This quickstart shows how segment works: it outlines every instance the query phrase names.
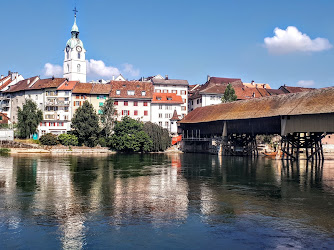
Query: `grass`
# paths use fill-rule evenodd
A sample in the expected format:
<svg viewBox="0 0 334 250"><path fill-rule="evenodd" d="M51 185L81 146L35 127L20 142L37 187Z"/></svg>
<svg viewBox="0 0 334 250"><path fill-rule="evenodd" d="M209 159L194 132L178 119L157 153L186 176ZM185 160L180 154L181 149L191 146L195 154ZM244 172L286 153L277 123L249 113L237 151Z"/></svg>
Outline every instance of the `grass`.
<svg viewBox="0 0 334 250"><path fill-rule="evenodd" d="M6 154L10 153L11 150L8 148L0 148L0 154Z"/></svg>

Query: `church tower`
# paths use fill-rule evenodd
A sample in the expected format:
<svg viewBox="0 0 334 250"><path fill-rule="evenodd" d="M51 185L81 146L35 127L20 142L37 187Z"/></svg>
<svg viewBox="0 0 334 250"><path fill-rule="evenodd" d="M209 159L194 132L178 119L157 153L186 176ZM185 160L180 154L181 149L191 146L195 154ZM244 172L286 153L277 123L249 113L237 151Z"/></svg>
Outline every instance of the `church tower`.
<svg viewBox="0 0 334 250"><path fill-rule="evenodd" d="M75 81L86 82L86 63L85 56L86 50L85 50L82 42L79 38L79 31L78 27L76 23L76 13L77 11L75 7L74 13L75 11L74 22L71 32L71 38L67 42L64 52L63 76L62 77L67 78L71 81Z"/></svg>

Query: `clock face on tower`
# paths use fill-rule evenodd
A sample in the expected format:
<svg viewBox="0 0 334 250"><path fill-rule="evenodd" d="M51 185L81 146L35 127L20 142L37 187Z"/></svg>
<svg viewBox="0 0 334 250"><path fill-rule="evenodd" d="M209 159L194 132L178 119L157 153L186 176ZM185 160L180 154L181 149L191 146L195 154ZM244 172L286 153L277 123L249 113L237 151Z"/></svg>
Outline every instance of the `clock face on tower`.
<svg viewBox="0 0 334 250"><path fill-rule="evenodd" d="M77 46L76 49L78 52L81 52L82 50L81 46Z"/></svg>

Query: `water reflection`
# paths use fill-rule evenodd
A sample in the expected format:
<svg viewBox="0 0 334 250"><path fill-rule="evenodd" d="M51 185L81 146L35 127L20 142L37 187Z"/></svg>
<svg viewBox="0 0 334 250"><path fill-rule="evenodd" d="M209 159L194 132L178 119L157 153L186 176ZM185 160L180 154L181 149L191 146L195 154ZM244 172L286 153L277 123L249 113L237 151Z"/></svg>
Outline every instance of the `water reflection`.
<svg viewBox="0 0 334 250"><path fill-rule="evenodd" d="M334 162L326 162L322 165L312 164L303 161L296 163L259 158L255 160L244 158L189 154L178 154L121 155L89 157L75 156L58 157L52 156L0 157L0 238L9 233L12 237L3 242L8 247L29 240L31 227L39 232L39 238L62 248L80 249L106 234L114 240L111 231L143 225L148 231L191 224L198 217L201 229L208 233L205 225L213 226L220 236L227 235L234 240L242 238L246 242L252 244L253 237L261 237L260 245L264 247L287 247L287 241L293 241L294 248L308 240L302 237L304 233L309 234L314 230L325 233L322 238L327 234L333 235L334 221L332 217L334 200ZM269 239L279 234L287 240L274 242ZM181 233L185 236L194 229L190 228ZM296 233L289 236L291 230ZM145 237L145 229L141 234ZM258 231L252 232L255 227Z"/></svg>

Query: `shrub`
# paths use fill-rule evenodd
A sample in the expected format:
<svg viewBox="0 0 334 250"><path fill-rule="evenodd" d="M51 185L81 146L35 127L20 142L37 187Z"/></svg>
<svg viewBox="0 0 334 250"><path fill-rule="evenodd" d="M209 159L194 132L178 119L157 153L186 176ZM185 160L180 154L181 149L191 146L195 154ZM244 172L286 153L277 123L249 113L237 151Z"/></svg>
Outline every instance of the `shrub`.
<svg viewBox="0 0 334 250"><path fill-rule="evenodd" d="M50 145L48 146L57 145L58 143L57 136L51 133L47 133L49 134L46 134L42 136L41 136L39 140L42 145Z"/></svg>
<svg viewBox="0 0 334 250"><path fill-rule="evenodd" d="M106 139L104 138L99 138L98 140L98 144L102 147L106 147L107 146Z"/></svg>
<svg viewBox="0 0 334 250"><path fill-rule="evenodd" d="M68 146L72 145L73 146L77 146L78 144L78 139L75 135L69 134L62 134L58 136L58 138L59 142L63 145Z"/></svg>

